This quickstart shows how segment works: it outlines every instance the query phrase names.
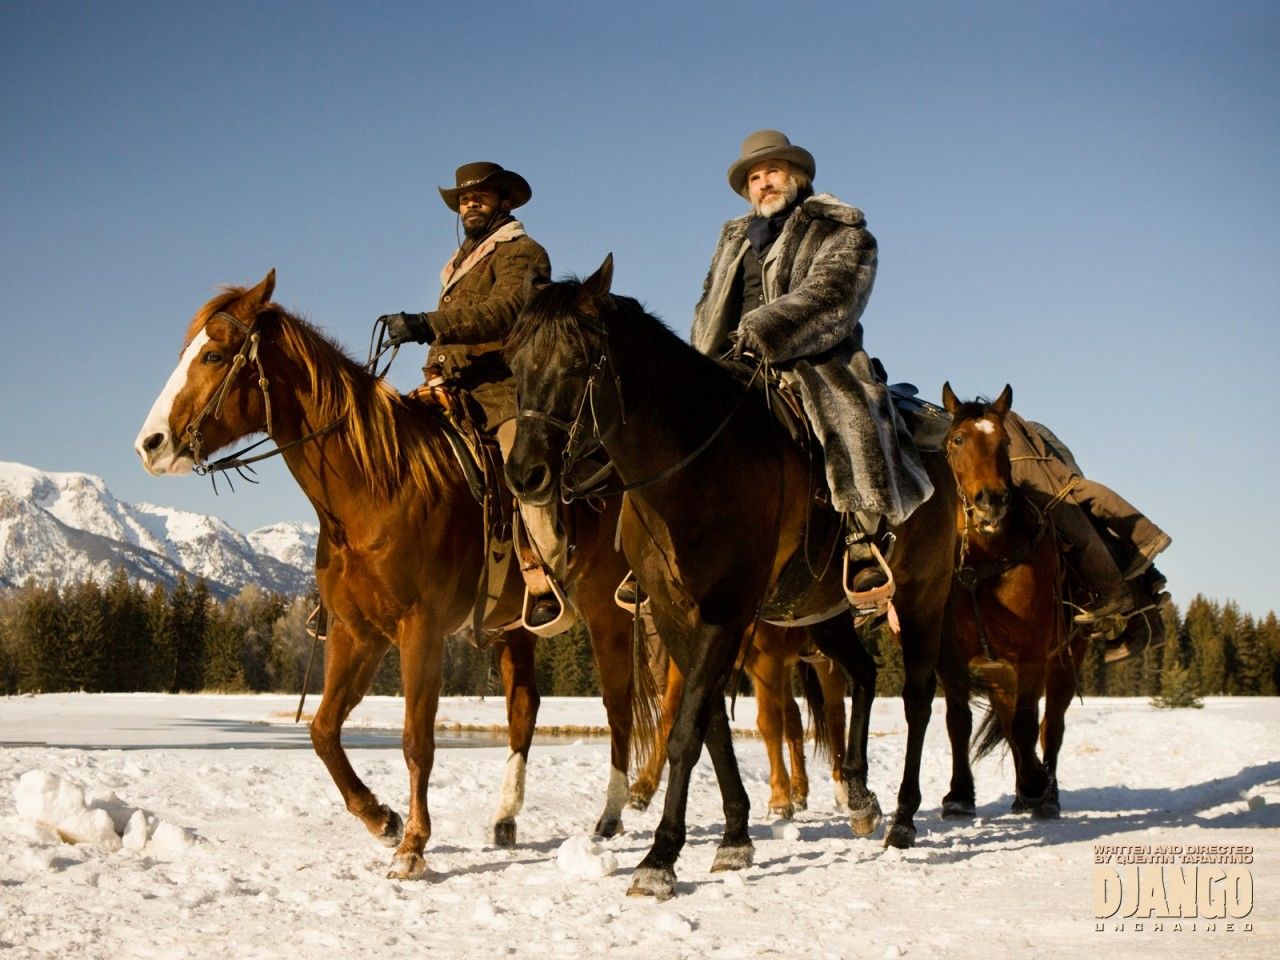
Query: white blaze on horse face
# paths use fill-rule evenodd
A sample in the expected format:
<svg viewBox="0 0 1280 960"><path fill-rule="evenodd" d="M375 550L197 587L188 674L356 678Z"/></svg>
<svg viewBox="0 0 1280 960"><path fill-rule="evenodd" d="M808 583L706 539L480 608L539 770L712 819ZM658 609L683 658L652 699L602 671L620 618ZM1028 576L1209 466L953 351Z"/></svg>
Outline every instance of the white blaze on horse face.
<svg viewBox="0 0 1280 960"><path fill-rule="evenodd" d="M975 429L982 433L989 435L994 434L996 427L995 422L989 418L984 417L974 422Z"/></svg>
<svg viewBox="0 0 1280 960"><path fill-rule="evenodd" d="M175 399L187 382L190 368L210 337L202 330L185 349L177 365L153 405L135 442L135 448L148 472L156 476L188 474L194 468L194 461L189 453L178 457L178 444L170 428L170 415Z"/></svg>

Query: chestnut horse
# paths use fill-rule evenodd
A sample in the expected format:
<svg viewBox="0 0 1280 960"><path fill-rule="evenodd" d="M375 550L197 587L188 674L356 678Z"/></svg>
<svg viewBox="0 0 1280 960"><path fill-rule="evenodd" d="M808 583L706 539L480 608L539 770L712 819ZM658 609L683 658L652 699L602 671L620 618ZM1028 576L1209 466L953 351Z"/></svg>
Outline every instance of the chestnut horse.
<svg viewBox="0 0 1280 960"><path fill-rule="evenodd" d="M1082 631L1072 630L1061 595L1062 575L1058 542L1050 524L1013 484L1004 419L1011 406L1012 390L1007 385L994 403L959 401L947 383L943 388L944 406L953 418L944 443L959 495L956 522L962 547L952 596L955 643L945 645L939 662L953 762L951 787L943 802L944 817L972 817L975 813L975 791L968 753L972 722L968 700L975 690L989 698L989 712L973 743L975 759L992 749L1004 735L1013 755L1016 777L1014 811L1029 811L1039 817L1057 817L1060 809L1055 768L1064 733L1064 716L1075 690L1087 643ZM1039 698L1045 697L1044 723L1038 722ZM1038 727L1044 761L1035 752Z"/></svg>
<svg viewBox="0 0 1280 960"><path fill-rule="evenodd" d="M228 288L199 309L188 328L181 357L138 436L137 449L147 470L156 475L186 474L203 465L204 456L253 433L266 432L281 449L286 464L317 512L322 532L315 565L320 598L330 617L323 696L310 726L312 741L350 810L384 844L397 847L388 876L419 879L427 869L423 851L431 833L428 796L445 637L471 621L486 555L483 514L448 443L439 413L425 404L403 397L352 360L314 328L271 301L275 278L273 270L254 288ZM608 836L618 831L626 793L632 718L631 618L613 602L613 589L627 569L612 542L618 514L582 508L575 517L576 549L565 587L589 627L610 725L612 770L597 831ZM411 781L408 822L378 800L352 769L341 743L341 726L367 691L391 643L399 648L405 703L403 750ZM534 636L521 628L505 632L499 659L506 692L511 749L493 830L496 844L515 843L515 818L523 802L526 761L539 703L533 676ZM486 628L519 622L523 585L513 563L504 584L490 584Z"/></svg>
<svg viewBox="0 0 1280 960"><path fill-rule="evenodd" d="M764 744L770 767L769 815L787 819L807 809L809 792L802 716L792 692L793 669L801 664L803 687L814 721L815 757L829 756L837 809L848 809L847 787L843 779L845 722L844 697L849 686L839 666L823 656L820 663L807 664L801 659L817 649L804 628L787 629L770 623L759 623L741 665L752 682L756 702L757 729ZM661 726L656 746L630 786L630 806L645 811L655 795L667 758L666 743L679 703L685 681L674 661L667 656L666 682L661 709ZM866 812L871 822L854 832L870 833L879 825L879 808ZM869 656L870 680L860 682L858 691L875 689L875 662ZM841 616L826 623L838 626L843 623L852 634L853 624Z"/></svg>
<svg viewBox="0 0 1280 960"><path fill-rule="evenodd" d="M733 752L724 696L745 631L756 617L795 624L848 615L839 564L809 563L839 548L840 522L828 507L812 510L826 489L810 455L779 426L765 396L726 366L697 352L629 298L611 295L612 257L588 279L548 284L535 292L508 340L507 355L522 400L516 440L505 471L518 498L533 505L582 494L573 484L574 468L589 450L604 449L625 492L621 532L624 550L650 595L656 628L687 681L669 740L669 784L653 845L635 873L630 893L664 898L675 892L675 861L685 843L688 780L705 744L712 759L723 799L726 827L712 869L741 869L754 856L747 828L749 805ZM907 678L903 689L909 735L903 777L886 844L910 846L920 800L919 765L936 682L935 671L954 559L954 486L940 456L928 464L937 493L899 529L891 563L898 586L897 605ZM850 770L850 758L862 754L850 748L845 771L853 810L875 799L865 785L865 770ZM848 645L822 642L819 649L856 676ZM799 590L790 577L797 560L816 574ZM852 731L868 727L855 716ZM780 578L791 589L779 594Z"/></svg>

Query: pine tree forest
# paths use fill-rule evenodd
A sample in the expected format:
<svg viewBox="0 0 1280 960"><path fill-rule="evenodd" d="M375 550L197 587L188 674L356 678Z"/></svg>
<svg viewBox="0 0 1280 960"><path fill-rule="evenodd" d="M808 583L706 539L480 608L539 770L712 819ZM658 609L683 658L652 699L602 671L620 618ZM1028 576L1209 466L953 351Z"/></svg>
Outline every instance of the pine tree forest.
<svg viewBox="0 0 1280 960"><path fill-rule="evenodd" d="M72 691L101 692L300 692L310 667L308 691L319 691L323 672L323 644L315 645L308 628L316 597L280 597L250 584L228 600L216 600L203 583L180 579L174 588L148 587L129 581L121 571L104 585L92 580L61 589L30 584L0 592L0 694ZM1105 665L1101 643L1087 654L1079 681L1082 696L1146 696L1168 705L1191 703L1203 695L1280 695L1280 626L1274 611L1259 619L1242 612L1234 601L1218 602L1198 595L1184 609L1170 611L1165 644L1117 664ZM545 696L599 696L599 686L589 641L580 626L560 637L538 642L535 664L539 691ZM501 695L493 643L477 645L462 635L447 640L443 656L443 695ZM880 628L863 636L880 667L878 695L898 695L902 680L901 657L895 640ZM400 689L398 658L393 647L379 670L371 693L396 695Z"/></svg>

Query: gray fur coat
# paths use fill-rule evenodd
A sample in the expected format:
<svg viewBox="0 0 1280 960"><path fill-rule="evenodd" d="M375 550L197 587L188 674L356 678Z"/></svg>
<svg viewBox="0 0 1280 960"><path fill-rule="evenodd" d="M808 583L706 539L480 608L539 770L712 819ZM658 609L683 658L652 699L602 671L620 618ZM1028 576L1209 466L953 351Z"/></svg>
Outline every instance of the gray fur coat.
<svg viewBox="0 0 1280 960"><path fill-rule="evenodd" d="M825 454L827 482L837 510L886 516L891 524L901 524L932 492L932 486L903 423L893 407L886 387L877 377L862 346L860 317L872 290L878 250L861 211L826 193L806 198L790 216L762 265L765 303L741 317L742 333L799 386L804 407ZM725 223L695 312L691 340L704 354L719 351L736 322L734 286L745 249L748 215Z"/></svg>

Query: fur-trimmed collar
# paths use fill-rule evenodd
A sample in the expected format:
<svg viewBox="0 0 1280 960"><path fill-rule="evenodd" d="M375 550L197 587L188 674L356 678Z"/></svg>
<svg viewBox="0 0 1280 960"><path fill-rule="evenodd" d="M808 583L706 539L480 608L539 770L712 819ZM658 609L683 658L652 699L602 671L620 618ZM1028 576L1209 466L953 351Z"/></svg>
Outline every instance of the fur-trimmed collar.
<svg viewBox="0 0 1280 960"><path fill-rule="evenodd" d="M865 227L866 223L864 215L860 209L845 203L829 193L822 193L806 198L792 214L808 220L826 219L854 227ZM746 225L755 214L749 213L730 222L734 229L741 230L745 235Z"/></svg>
<svg viewBox="0 0 1280 960"><path fill-rule="evenodd" d="M440 277L443 292L447 291L477 264L492 252L499 243L511 241L526 235L522 223L518 220L513 219L485 237L462 261L455 264L457 252L450 259L442 269Z"/></svg>

